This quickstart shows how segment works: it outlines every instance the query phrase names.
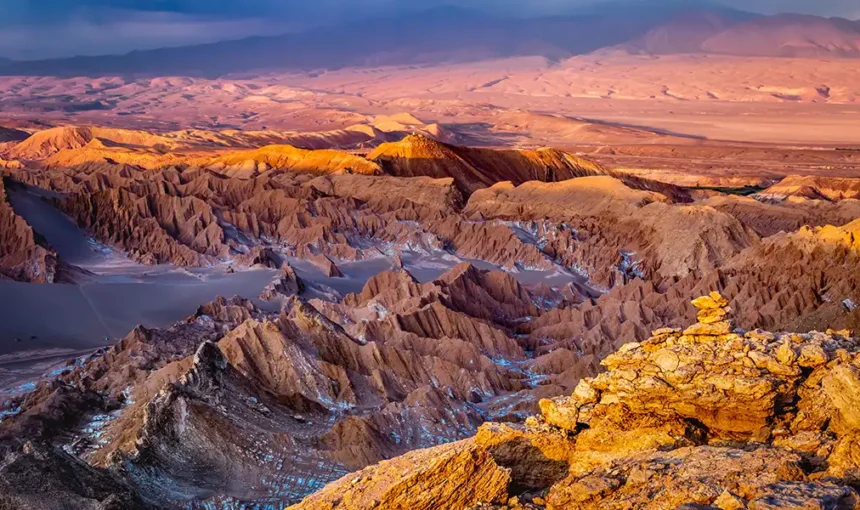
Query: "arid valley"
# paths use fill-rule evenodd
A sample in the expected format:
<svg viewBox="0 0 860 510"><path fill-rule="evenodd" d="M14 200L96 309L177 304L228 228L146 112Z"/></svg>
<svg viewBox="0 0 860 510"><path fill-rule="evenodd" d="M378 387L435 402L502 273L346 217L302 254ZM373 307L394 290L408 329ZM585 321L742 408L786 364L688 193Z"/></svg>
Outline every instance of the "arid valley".
<svg viewBox="0 0 860 510"><path fill-rule="evenodd" d="M748 12L724 5L672 3L646 8L602 0L599 11L512 18L451 6L317 26L301 31L153 49L0 61L0 509L500 509L860 509L860 285L860 22L846 17Z"/></svg>

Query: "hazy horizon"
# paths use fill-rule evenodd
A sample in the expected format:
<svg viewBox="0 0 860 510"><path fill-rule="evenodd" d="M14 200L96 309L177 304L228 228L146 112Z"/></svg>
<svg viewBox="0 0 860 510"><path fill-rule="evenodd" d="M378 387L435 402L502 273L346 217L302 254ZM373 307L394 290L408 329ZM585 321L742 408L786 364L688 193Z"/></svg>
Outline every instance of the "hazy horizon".
<svg viewBox="0 0 860 510"><path fill-rule="evenodd" d="M455 6L503 16L528 17L563 15L618 2L614 0L538 0L526 2L519 0L462 0L458 2L443 0L426 0L419 5L401 0L361 0L349 2L345 0L289 1L263 0L206 2L198 0L118 0L35 0L30 2L1 5L0 11L0 57L21 60L123 54L131 51L191 45L302 31L325 25L339 25L358 20L409 14L444 6ZM694 0L629 0L643 5L648 9L696 7L711 4L761 14L794 13L860 19L860 6L851 0L826 0L812 4L804 0L720 0L709 2Z"/></svg>

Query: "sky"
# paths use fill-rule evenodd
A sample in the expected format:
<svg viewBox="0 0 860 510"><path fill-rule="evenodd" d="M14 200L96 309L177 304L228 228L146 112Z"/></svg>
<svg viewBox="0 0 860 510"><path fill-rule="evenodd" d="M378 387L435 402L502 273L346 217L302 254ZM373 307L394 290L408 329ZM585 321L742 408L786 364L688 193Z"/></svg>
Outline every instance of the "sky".
<svg viewBox="0 0 860 510"><path fill-rule="evenodd" d="M123 53L133 50L202 43L303 30L321 25L342 23L354 19L396 13L448 4L508 15L531 16L569 13L588 4L598 4L612 0L250 0L0 0L0 57L28 59ZM860 0L712 0L728 6L763 13L795 12L860 19ZM692 2L697 0L632 0L648 5L659 5L669 1L676 3Z"/></svg>

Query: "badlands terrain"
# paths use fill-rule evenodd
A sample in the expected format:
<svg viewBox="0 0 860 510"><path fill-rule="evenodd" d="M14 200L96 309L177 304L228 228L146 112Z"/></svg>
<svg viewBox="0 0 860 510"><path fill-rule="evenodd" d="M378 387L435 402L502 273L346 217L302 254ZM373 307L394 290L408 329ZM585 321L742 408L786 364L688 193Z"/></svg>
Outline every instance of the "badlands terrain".
<svg viewBox="0 0 860 510"><path fill-rule="evenodd" d="M357 42L343 29L114 56L0 63L0 509L246 508L357 509L540 509L589 508L860 509L860 463L855 452L860 430L860 341L853 336L860 324L860 27L853 20L718 11L541 20L518 23L447 10L390 23Z"/></svg>
<svg viewBox="0 0 860 510"><path fill-rule="evenodd" d="M658 491L665 483L618 474L642 462L676 466L659 476L681 481L731 458L738 470L759 469L761 482L739 488L726 482L730 475L666 495L673 503L805 497L808 501L853 501L849 403L836 399L833 388L855 388L848 331L860 325L860 181L840 170L798 176L777 165L754 181L675 182L677 176L634 171L556 149L495 149L440 142L448 127L422 123L414 116L375 117L370 123L324 132L222 130L145 131L74 124L37 130L8 122L0 203L0 502L13 508L232 508L295 505L330 482L339 482L304 501L302 508L485 508L487 504L558 508L630 505L644 485ZM617 369L638 379L599 386L618 356L639 356L632 345L666 344L656 364L696 363L679 387L659 374ZM697 313L690 299L720 290L719 310L681 334ZM579 457L602 434L638 437ZM635 396L633 402L612 395L652 395L673 402L664 412ZM777 159L788 149L759 145L745 153ZM752 355L724 368L719 348ZM359 473L349 473L420 448L437 447ZM759 330L841 332L782 338ZM600 387L604 395L572 403L562 399ZM831 370L841 379L819 390ZM587 440L575 435L585 428L597 436ZM791 149L808 157L823 149ZM722 151L738 150L729 144L715 144Z"/></svg>

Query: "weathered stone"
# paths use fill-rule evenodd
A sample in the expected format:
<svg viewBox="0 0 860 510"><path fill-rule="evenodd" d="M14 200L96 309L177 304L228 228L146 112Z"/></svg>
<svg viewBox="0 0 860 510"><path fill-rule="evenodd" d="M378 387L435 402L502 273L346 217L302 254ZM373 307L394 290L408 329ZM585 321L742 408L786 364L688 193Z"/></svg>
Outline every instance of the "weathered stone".
<svg viewBox="0 0 860 510"><path fill-rule="evenodd" d="M702 446L681 448L670 452L652 452L640 455L634 455L582 476L574 475L554 485L546 498L549 509L578 508L618 508L673 509L685 504L712 505L726 491L742 496L758 496L764 488L781 481L802 478L804 473L798 468L801 460L798 455L783 450L763 448L746 451L736 449Z"/></svg>
<svg viewBox="0 0 860 510"><path fill-rule="evenodd" d="M325 510L341 509L352 510L387 508L435 510L441 508L469 508L480 503L504 503L508 500L507 487L511 480L509 471L497 465L489 453L468 440L424 450L419 450L348 475L327 486L325 490L310 496L301 503L290 508L296 510L302 509Z"/></svg>
<svg viewBox="0 0 860 510"><path fill-rule="evenodd" d="M860 431L860 369L851 365L838 365L822 378L821 386L825 394L840 413L843 422L849 429Z"/></svg>
<svg viewBox="0 0 860 510"><path fill-rule="evenodd" d="M697 313L697 319L700 323L705 324L711 324L719 322L724 320L728 315L728 311L725 309L713 309L709 310L703 310Z"/></svg>
<svg viewBox="0 0 860 510"><path fill-rule="evenodd" d="M723 321L710 324L703 324L699 323L691 326L684 330L683 335L709 336L717 336L731 333L731 326L728 322Z"/></svg>
<svg viewBox="0 0 860 510"><path fill-rule="evenodd" d="M691 302L693 306L699 309L715 309L724 307L728 305L728 301L716 292L712 292L707 296L703 296L695 299Z"/></svg>
<svg viewBox="0 0 860 510"><path fill-rule="evenodd" d="M794 363L797 359L797 355L794 350L792 346L790 341L784 340L780 345L776 352L776 356L779 362L785 365L790 365Z"/></svg>
<svg viewBox="0 0 860 510"><path fill-rule="evenodd" d="M711 506L717 507L721 510L740 510L746 508L746 501L725 489L717 499L712 502Z"/></svg>
<svg viewBox="0 0 860 510"><path fill-rule="evenodd" d="M657 352L654 358L654 363L664 372L671 372L676 370L680 363L678 355L672 351L667 349Z"/></svg>
<svg viewBox="0 0 860 510"><path fill-rule="evenodd" d="M807 344L802 347L797 361L800 366L805 367L817 367L825 364L829 361L829 357L820 345L812 344Z"/></svg>
<svg viewBox="0 0 860 510"><path fill-rule="evenodd" d="M543 399L539 401L539 406L545 421L552 425L568 431L577 431L578 409L578 405L574 399L567 397L558 397L551 399Z"/></svg>
<svg viewBox="0 0 860 510"><path fill-rule="evenodd" d="M856 491L849 487L844 487L831 484L795 482L779 482L760 489L761 495L750 501L748 506L749 510L820 510L839 509L852 510L857 508L860 500Z"/></svg>
<svg viewBox="0 0 860 510"><path fill-rule="evenodd" d="M582 405L593 403L597 402L599 394L591 385L588 379L582 379L577 385L572 396Z"/></svg>

